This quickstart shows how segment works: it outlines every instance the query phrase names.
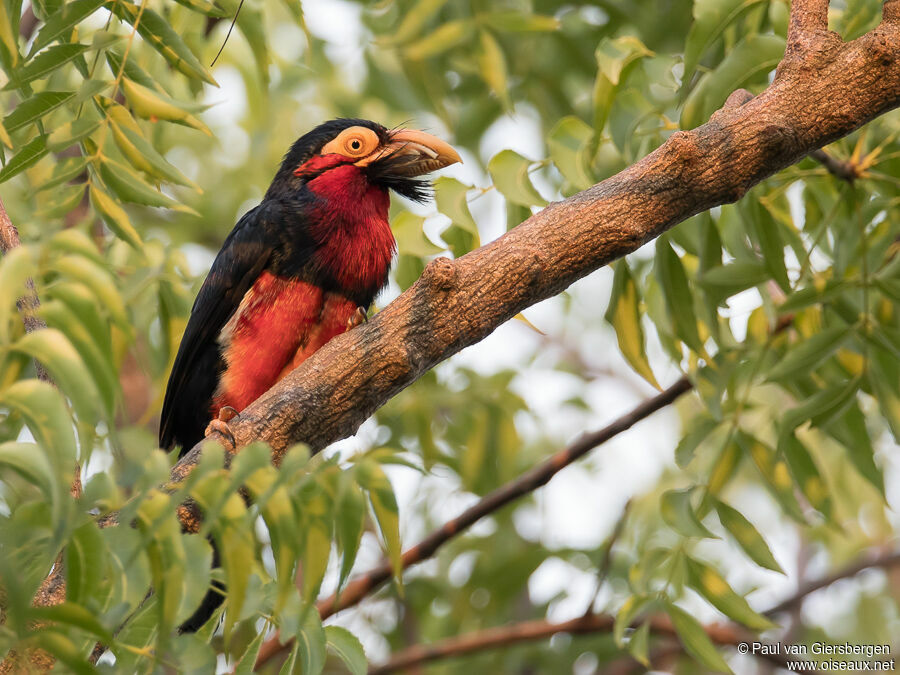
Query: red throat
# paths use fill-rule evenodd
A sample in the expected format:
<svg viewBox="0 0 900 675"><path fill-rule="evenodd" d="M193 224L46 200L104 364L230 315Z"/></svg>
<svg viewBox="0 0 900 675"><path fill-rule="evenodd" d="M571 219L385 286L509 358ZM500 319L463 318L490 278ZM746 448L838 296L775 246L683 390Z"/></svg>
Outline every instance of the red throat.
<svg viewBox="0 0 900 675"><path fill-rule="evenodd" d="M370 183L361 169L350 163L324 172L307 184L310 190L323 199L312 207L310 232L320 245L317 254L321 265L330 272L341 286L355 293L376 293L384 283L397 246L388 222L389 197L387 189Z"/></svg>

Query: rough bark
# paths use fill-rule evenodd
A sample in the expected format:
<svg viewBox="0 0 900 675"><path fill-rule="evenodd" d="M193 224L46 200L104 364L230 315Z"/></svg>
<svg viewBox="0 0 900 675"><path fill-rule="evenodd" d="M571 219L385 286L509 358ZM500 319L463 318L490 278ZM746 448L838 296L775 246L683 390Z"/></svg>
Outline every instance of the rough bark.
<svg viewBox="0 0 900 675"><path fill-rule="evenodd" d="M439 362L483 338L528 306L559 293L581 277L631 252L692 215L739 199L753 185L900 104L900 0L890 0L884 5L883 22L871 32L847 44L825 28L826 3L819 0L794 2L787 51L772 84L757 97L737 91L708 123L691 131L677 131L660 148L624 171L564 201L551 205L495 241L456 260L441 258L431 262L417 283L364 325L334 339L230 422L234 443L215 432L215 438L233 450L259 439L271 444L276 462L293 443L304 442L315 451L352 433L380 406ZM176 479L188 473L201 454L199 444L175 468Z"/></svg>

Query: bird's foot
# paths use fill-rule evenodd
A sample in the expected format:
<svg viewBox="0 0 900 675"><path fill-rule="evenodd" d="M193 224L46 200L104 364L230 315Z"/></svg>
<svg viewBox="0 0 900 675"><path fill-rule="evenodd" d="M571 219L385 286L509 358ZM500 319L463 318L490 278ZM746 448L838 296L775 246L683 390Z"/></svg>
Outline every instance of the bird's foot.
<svg viewBox="0 0 900 675"><path fill-rule="evenodd" d="M359 306L347 321L347 330L348 330L367 322L367 313L364 307Z"/></svg>
<svg viewBox="0 0 900 675"><path fill-rule="evenodd" d="M233 452L236 448L236 440L227 422L238 415L238 411L230 406L223 406L218 413L218 417L211 420L203 434L207 437L214 433L218 433L230 447L228 449Z"/></svg>

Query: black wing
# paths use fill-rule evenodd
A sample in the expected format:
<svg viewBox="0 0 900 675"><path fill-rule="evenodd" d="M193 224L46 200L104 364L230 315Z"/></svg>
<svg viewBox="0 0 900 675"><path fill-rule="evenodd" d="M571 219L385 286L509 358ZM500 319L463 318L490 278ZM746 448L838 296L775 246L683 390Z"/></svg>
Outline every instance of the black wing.
<svg viewBox="0 0 900 675"><path fill-rule="evenodd" d="M183 455L202 439L210 418L212 401L224 364L217 341L221 331L270 260L275 244L268 235L269 228L264 226L261 205L244 215L227 238L197 296L169 378L161 415L159 438L160 447L170 449L178 445Z"/></svg>

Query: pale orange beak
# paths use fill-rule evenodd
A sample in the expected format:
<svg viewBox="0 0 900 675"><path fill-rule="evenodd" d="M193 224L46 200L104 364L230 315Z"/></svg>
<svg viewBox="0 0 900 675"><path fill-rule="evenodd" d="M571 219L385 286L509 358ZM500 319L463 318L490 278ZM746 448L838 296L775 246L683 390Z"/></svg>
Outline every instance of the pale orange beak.
<svg viewBox="0 0 900 675"><path fill-rule="evenodd" d="M428 133L411 129L399 129L390 133L390 142L379 151L361 161L356 165L366 165L374 161L389 157L406 160L393 164L391 172L403 176L418 176L463 161L457 151L446 142Z"/></svg>

